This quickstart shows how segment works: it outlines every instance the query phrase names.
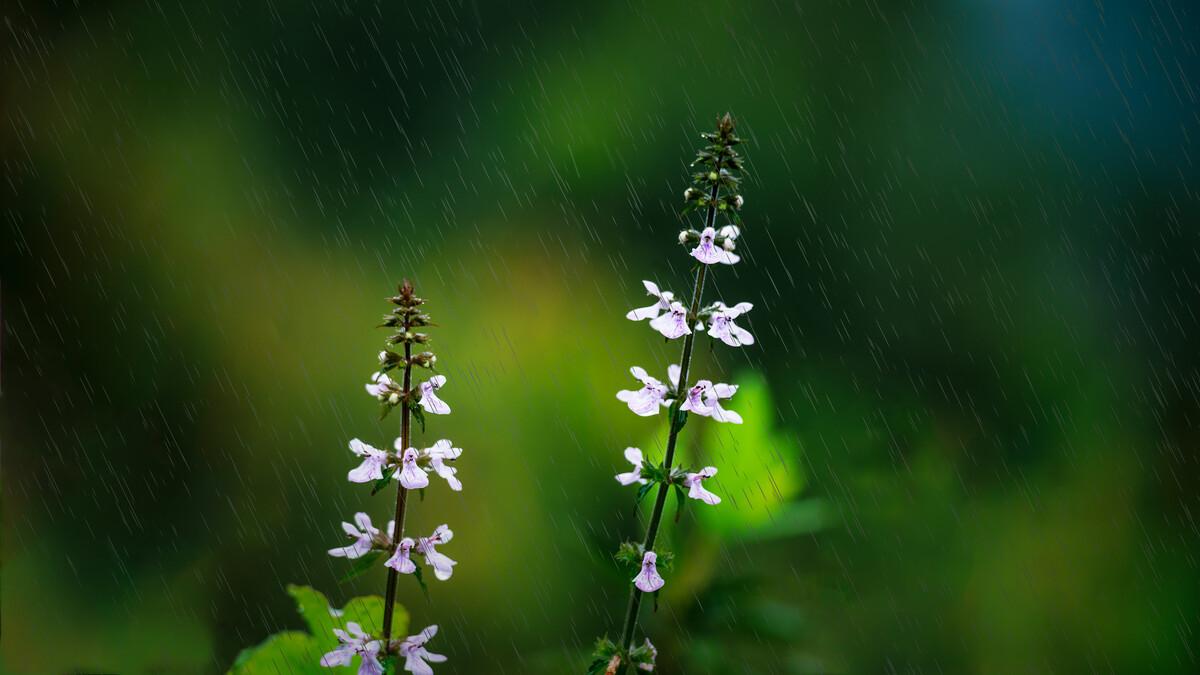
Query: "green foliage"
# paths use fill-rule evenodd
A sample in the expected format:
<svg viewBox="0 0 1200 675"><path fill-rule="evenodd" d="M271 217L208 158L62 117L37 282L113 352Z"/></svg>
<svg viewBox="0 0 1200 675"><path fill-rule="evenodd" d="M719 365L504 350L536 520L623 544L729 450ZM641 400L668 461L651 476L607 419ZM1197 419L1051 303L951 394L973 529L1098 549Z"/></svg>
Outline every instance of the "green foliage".
<svg viewBox="0 0 1200 675"><path fill-rule="evenodd" d="M644 556L645 550L643 544L627 541L621 544L614 556L616 560L631 571L635 572L639 570ZM669 572L673 566L674 555L671 551L656 550L657 557L656 566L660 572Z"/></svg>
<svg viewBox="0 0 1200 675"><path fill-rule="evenodd" d="M601 675L606 672L608 666L614 656L620 653L620 649L616 644L606 637L602 637L597 642L592 654L592 659L586 671L587 675Z"/></svg>
<svg viewBox="0 0 1200 675"><path fill-rule="evenodd" d="M795 437L777 429L773 417L776 409L766 380L758 371L742 371L734 378L740 388L729 406L742 413L746 423L739 425L711 423L699 426L699 447L704 454L700 458L691 444L682 443L684 457L694 465L711 463L718 466L719 474L708 485L726 501L718 507L694 509L708 531L727 536L757 536L755 532L766 527L785 532L790 526L779 524L779 518L793 518L792 530L805 523L818 525L824 521L810 508L794 510L792 503L805 485L806 477L800 461L801 450Z"/></svg>
<svg viewBox="0 0 1200 675"><path fill-rule="evenodd" d="M290 675L329 674L330 670L320 667L321 656L337 646L338 641L332 630L342 628L351 622L359 623L367 633L377 631L382 624L383 600L377 596L355 597L336 616L323 593L306 586L288 585L288 592L296 602L298 611L306 625L307 631L291 630L272 635L258 645L240 651L229 672L232 675L277 675L284 672ZM409 617L406 610L398 604L394 608L393 635L406 635Z"/></svg>
<svg viewBox="0 0 1200 675"><path fill-rule="evenodd" d="M340 580L341 583L346 583L364 574L372 569L383 553L382 551L372 551L354 560L350 569Z"/></svg>
<svg viewBox="0 0 1200 675"><path fill-rule="evenodd" d="M382 478L377 480L372 484L371 495L375 495L380 491L388 486L397 469L397 466L393 465L387 468L384 472Z"/></svg>

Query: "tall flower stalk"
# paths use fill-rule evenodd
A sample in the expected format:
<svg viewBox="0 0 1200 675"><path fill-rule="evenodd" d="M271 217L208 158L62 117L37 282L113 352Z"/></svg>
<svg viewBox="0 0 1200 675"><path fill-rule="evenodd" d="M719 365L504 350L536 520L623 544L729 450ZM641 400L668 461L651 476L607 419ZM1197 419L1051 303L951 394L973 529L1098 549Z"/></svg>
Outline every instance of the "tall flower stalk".
<svg viewBox="0 0 1200 675"><path fill-rule="evenodd" d="M720 401L733 397L738 386L701 379L688 388L696 333L703 331L715 339L733 347L754 344L753 336L734 321L754 307L745 301L730 307L719 301L704 307L703 294L710 265L733 265L741 259L735 252L743 200L739 188L742 160L734 147L740 143L728 113L718 123L716 132L701 135L708 144L696 154L692 185L684 192L685 214L704 212L703 230L684 229L677 239L697 262L689 304L685 305L650 280L642 283L656 303L629 311L627 318L636 321L649 320L650 326L669 340L684 338L679 363L668 366L666 384L639 367L630 368L632 374L642 385L641 389L619 391L617 398L642 417L656 416L665 407L669 424L668 439L661 463L648 462L639 448L626 448L625 455L633 470L615 476L622 485L639 484L638 501L658 486L642 544L623 543L615 557L635 571L623 624L618 643L604 638L598 644L588 673L621 673L630 667L652 671L657 651L647 637L641 645L636 644L639 613L644 595L658 592L667 582L659 571L669 571L672 554L655 548L668 495L674 488L682 510L685 496L715 507L721 498L704 487L704 481L716 475L718 468L709 466L692 472L675 465L675 453L680 433L691 413L725 423L742 424L741 415L723 408ZM718 228L718 218L729 219Z"/></svg>
<svg viewBox="0 0 1200 675"><path fill-rule="evenodd" d="M360 658L359 675L380 675L389 660L404 660L404 669L417 675L432 675L429 663L444 662L447 657L429 652L424 645L437 633L438 625L430 625L419 633L399 640L392 637L394 607L399 575L414 575L421 586L425 586L422 568L413 556L420 556L440 582L450 578L457 563L436 548L450 541L454 534L447 525L438 526L429 536L414 538L405 536L405 521L409 492L427 488L430 474L437 474L456 492L463 488L452 463L463 453L448 440L440 440L424 450L411 445L412 420L416 420L424 431L426 414L449 415L451 408L436 395L447 379L442 375L433 375L416 387L412 386L415 367L433 371L437 358L430 350L414 354L414 345L426 345L430 337L419 329L433 325L411 283L405 280L390 301L395 307L380 326L395 330L387 339L387 347L378 354L380 368L364 388L381 403L384 417L394 408L400 408L400 436L393 442L393 451L380 450L356 438L349 442L350 451L362 460L348 475L349 482L373 485L372 495L397 481L394 517L383 532L373 525L367 512L356 513L353 523L342 523L350 544L328 550L331 556L357 560L351 575L367 571L386 555L383 564L388 568L382 624L378 637L372 636L354 622L335 632L342 646L321 658L322 666L349 665L356 656ZM388 374L400 370L403 376L398 384ZM402 354L394 350L402 346Z"/></svg>

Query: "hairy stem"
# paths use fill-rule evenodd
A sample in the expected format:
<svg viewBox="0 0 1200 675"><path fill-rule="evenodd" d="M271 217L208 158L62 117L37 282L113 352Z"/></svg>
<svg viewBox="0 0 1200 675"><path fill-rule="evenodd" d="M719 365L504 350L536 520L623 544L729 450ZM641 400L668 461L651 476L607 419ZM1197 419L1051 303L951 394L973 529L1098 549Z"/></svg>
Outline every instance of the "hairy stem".
<svg viewBox="0 0 1200 675"><path fill-rule="evenodd" d="M665 474L670 476L678 434L682 427L679 423L679 407L687 387L695 334L694 317L699 313L707 269L707 265L700 262L696 277L688 319L690 331L685 338L679 365L680 369L675 402L668 410L670 429L664 459ZM632 586L627 611L619 645L627 651L632 648L643 592ZM663 482L659 487L648 525L643 547L645 551L653 550L670 487L669 483ZM714 182L711 190L705 228L714 226L717 213L716 201L719 193L719 183ZM714 170L719 172L719 161ZM622 664L622 672L627 664Z"/></svg>
<svg viewBox="0 0 1200 675"><path fill-rule="evenodd" d="M404 361L403 390L405 398L401 414L401 454L409 447L411 412L409 406L408 395L411 389L412 353L411 341L406 341L404 345ZM382 641L385 651L390 651L390 642L398 575L396 570L390 567L387 575L382 633ZM394 518L395 523L392 535L393 546L398 546L404 532L404 524L408 489L399 483ZM403 329L407 333L410 329L409 320L406 315Z"/></svg>

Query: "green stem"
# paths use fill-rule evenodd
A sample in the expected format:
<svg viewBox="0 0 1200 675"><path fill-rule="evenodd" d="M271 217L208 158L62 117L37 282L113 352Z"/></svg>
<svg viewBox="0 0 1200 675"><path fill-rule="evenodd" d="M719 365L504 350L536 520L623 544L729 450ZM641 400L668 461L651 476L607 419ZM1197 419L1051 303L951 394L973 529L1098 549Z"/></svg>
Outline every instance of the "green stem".
<svg viewBox="0 0 1200 675"><path fill-rule="evenodd" d="M686 392L695 335L693 318L699 313L702 294L708 266L700 262L695 282L688 320L690 330L685 339L681 356L675 403L668 409L670 429L664 459L665 475L670 475L679 432L683 426L679 422L679 407ZM632 648L643 593L636 586L631 588L629 602L619 645L627 652ZM670 483L662 482L659 486L643 546L644 551L653 550L670 487ZM719 192L719 183L713 182L706 220L706 228L714 226L717 213L716 202ZM620 671L624 672L626 664L622 663ZM719 172L719 161L713 171Z"/></svg>
<svg viewBox="0 0 1200 675"><path fill-rule="evenodd" d="M410 437L410 422L409 393L411 389L411 374L412 366L411 355L412 349L410 341L406 341L404 347L405 367L403 379L404 398L401 415L401 455L409 447ZM389 567L387 576L382 633L382 642L385 653L390 651L390 642L398 575L396 570ZM403 537L406 506L408 489L399 484L394 519L395 523L392 538L393 546L397 546ZM410 329L409 320L406 316L403 330L406 334Z"/></svg>

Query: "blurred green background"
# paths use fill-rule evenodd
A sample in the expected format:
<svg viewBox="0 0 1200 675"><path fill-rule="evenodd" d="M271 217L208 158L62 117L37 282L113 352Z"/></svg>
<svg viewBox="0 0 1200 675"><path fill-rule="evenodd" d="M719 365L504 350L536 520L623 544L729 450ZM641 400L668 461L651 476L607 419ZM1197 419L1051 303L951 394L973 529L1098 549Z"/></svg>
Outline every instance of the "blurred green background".
<svg viewBox="0 0 1200 675"><path fill-rule="evenodd" d="M430 303L451 417L433 420L422 444L447 436L464 449L461 495L436 485L409 520L417 532L450 523L458 572L425 602L414 584L400 584L415 625L442 624L434 649L452 657L439 673L580 672L593 639L619 630L628 582L609 557L621 540L641 536L631 492L613 481L627 444L657 453L663 431L614 400L634 364L662 373L678 350L622 314L645 303L641 278L682 291L691 260L674 243L687 162L718 114L731 110L748 142L743 265L718 270L710 298L751 302L752 349L700 348L699 372L744 385L730 405L748 420L739 430L698 423L684 431L690 457L718 464L719 510L690 509L668 532L681 561L656 614L644 616L664 673L843 673L1196 672L1200 601L1198 335L1200 233L1197 6L1190 2L611 3L17 2L5 3L2 266L3 672L223 673L239 650L300 622L285 584L310 583L336 603L383 589L383 571L339 585L346 563L326 557L343 520L362 507L384 521L392 499L346 483L352 436L382 446L398 432L363 391L384 333L373 329L397 280L409 275Z"/></svg>

